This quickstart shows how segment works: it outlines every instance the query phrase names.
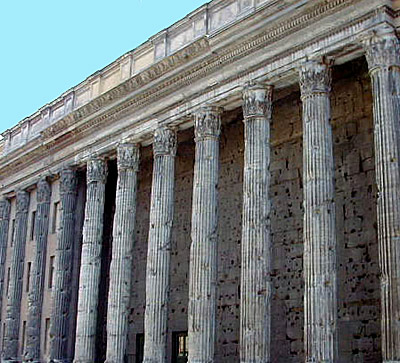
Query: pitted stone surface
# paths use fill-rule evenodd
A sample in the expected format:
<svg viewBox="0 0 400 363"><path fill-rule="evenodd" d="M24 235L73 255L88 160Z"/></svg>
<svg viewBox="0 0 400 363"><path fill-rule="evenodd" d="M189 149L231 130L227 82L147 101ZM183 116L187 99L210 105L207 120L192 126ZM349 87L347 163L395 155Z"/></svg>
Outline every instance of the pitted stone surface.
<svg viewBox="0 0 400 363"><path fill-rule="evenodd" d="M144 363L158 363L167 362L168 314L168 304L170 288L171 233L173 223L174 209L175 159L176 151L176 132L166 128L160 128L155 131L153 143L153 152L154 156L151 200L146 279L146 299L145 322Z"/></svg>
<svg viewBox="0 0 400 363"><path fill-rule="evenodd" d="M45 262L47 246L47 239L49 227L50 202L51 194L51 184L44 178L37 183L37 204L35 225L34 232L35 230L34 261L31 270L31 286L28 298L28 316L26 336L26 345L24 355L24 360L36 361L40 361L40 345L42 308L45 276Z"/></svg>
<svg viewBox="0 0 400 363"><path fill-rule="evenodd" d="M117 161L118 169L118 174L115 211L113 233L112 256L110 268L110 285L108 298L107 321L107 353L106 362L111 363L116 363L123 362L126 351L128 334L128 316L132 274L132 265L135 258L133 254L136 210L137 174L139 163L139 146L130 144L123 144L118 147L118 157Z"/></svg>
<svg viewBox="0 0 400 363"><path fill-rule="evenodd" d="M87 197L85 211L85 220L83 228L83 235L81 261L79 284L78 304L77 319L74 362L91 362L95 361L95 347L97 320L97 315L99 288L101 265L101 251L103 228L104 207L105 197L105 185L107 177L107 165L105 161L101 159L95 158L89 160L87 164Z"/></svg>

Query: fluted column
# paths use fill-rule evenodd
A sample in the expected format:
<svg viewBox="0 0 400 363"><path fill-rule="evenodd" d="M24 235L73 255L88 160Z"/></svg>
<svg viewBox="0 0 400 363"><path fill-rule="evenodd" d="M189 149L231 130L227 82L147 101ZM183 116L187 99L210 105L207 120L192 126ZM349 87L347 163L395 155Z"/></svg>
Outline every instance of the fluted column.
<svg viewBox="0 0 400 363"><path fill-rule="evenodd" d="M253 85L245 88L243 94L243 106L245 141L244 170L243 201L241 268L240 360L244 363L261 363L270 362L271 296L271 283L270 279L271 263L270 208L269 190L270 180L270 125L272 109L272 86Z"/></svg>
<svg viewBox="0 0 400 363"><path fill-rule="evenodd" d="M330 68L325 64L314 61L308 61L300 68L300 85L303 108L303 170L304 204L304 272L305 286L304 307L305 353L307 362L336 362L338 353L337 338L337 286L335 209L334 198L334 166L332 132L330 122L331 115L329 98L331 81Z"/></svg>
<svg viewBox="0 0 400 363"><path fill-rule="evenodd" d="M166 363L168 307L168 302L170 282L171 231L173 222L174 206L174 185L176 146L176 136L175 132L166 128L160 128L154 133L153 150L154 157L150 217L146 279L145 335L144 358L144 363Z"/></svg>
<svg viewBox="0 0 400 363"><path fill-rule="evenodd" d="M71 303L71 290L74 240L75 236L75 214L77 191L77 181L76 172L70 168L64 168L60 174L60 202L59 225L57 233L57 244L55 256L55 264L54 281L52 289L52 305L50 325L50 362L70 362L68 355L69 325Z"/></svg>
<svg viewBox="0 0 400 363"><path fill-rule="evenodd" d="M188 345L189 355L188 359L189 363L214 362L214 357L216 321L217 251L218 217L218 196L219 154L219 141L222 109L212 106L208 106L201 109L194 114L195 132L195 140L196 144L193 189L192 214L192 223L190 257L189 290L188 325Z"/></svg>
<svg viewBox="0 0 400 363"><path fill-rule="evenodd" d="M29 361L40 362L40 340L42 308L44 284L45 268L45 262L47 246L47 240L49 225L49 218L51 191L51 186L45 178L40 180L37 186L37 206L35 224L34 260L32 265L31 274L31 286L28 298L28 315L26 343L26 348L24 354L24 359Z"/></svg>
<svg viewBox="0 0 400 363"><path fill-rule="evenodd" d="M400 245L400 151L400 45L396 36L392 31L381 35L375 35L364 43L372 83L374 126L375 162L376 181L378 190L377 211L379 254L379 260L381 276L381 320L382 342L382 354L384 362L400 362Z"/></svg>
<svg viewBox="0 0 400 363"><path fill-rule="evenodd" d="M107 363L123 363L127 345L128 321L129 308L132 273L132 267L136 210L137 182L137 175L139 164L139 146L132 144L126 143L119 146L117 152L118 178L116 196L116 205L113 230L112 257L110 268L110 278L107 315Z"/></svg>
<svg viewBox="0 0 400 363"><path fill-rule="evenodd" d="M18 355L18 347L20 320L20 311L22 294L26 239L27 235L27 224L30 199L30 194L25 191L18 191L16 198L16 207L15 228L10 267L10 273L9 290L7 298L7 302L5 324L5 329L3 335L3 360L16 360Z"/></svg>
<svg viewBox="0 0 400 363"><path fill-rule="evenodd" d="M10 201L3 197L0 201L0 312L2 308L3 294L5 293L4 288L5 263L6 259L7 250L9 235L9 224L11 208Z"/></svg>
<svg viewBox="0 0 400 363"><path fill-rule="evenodd" d="M95 343L97 323L97 313L101 263L101 252L103 229L103 224L105 197L105 187L107 176L107 165L105 161L97 158L93 158L87 162L87 195L83 233L78 299L77 324L76 331L75 354L74 362L85 363L95 362Z"/></svg>

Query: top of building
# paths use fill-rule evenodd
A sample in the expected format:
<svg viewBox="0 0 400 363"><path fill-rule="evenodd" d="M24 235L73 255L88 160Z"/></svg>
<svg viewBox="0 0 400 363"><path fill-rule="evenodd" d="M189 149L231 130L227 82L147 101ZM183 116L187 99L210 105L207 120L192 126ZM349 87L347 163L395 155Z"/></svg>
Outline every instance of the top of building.
<svg viewBox="0 0 400 363"><path fill-rule="evenodd" d="M156 63L182 49L202 37L207 37L218 32L264 7L277 3L279 0L213 0L190 13L184 18L158 33L136 48L126 53L107 66L87 77L84 81L73 87L23 120L13 127L3 132L0 139L0 154L4 155L24 145L29 141L38 137L42 131L73 111L78 109L103 94Z"/></svg>

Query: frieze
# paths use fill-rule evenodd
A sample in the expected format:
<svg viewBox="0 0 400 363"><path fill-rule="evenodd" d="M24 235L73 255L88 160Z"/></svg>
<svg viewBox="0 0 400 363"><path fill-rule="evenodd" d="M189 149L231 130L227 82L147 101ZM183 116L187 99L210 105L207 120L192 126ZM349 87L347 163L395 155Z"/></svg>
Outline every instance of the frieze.
<svg viewBox="0 0 400 363"><path fill-rule="evenodd" d="M19 213L24 213L28 212L30 199L30 195L29 192L20 190L20 191L17 192L16 197L16 212Z"/></svg>
<svg viewBox="0 0 400 363"><path fill-rule="evenodd" d="M220 133L221 123L221 115L223 110L221 107L213 106L206 106L197 110L193 115L194 120L194 124L195 138L199 140L210 137L219 137Z"/></svg>
<svg viewBox="0 0 400 363"><path fill-rule="evenodd" d="M175 156L177 149L177 141L176 132L166 127L160 127L154 131L153 148L154 155L170 155Z"/></svg>
<svg viewBox="0 0 400 363"><path fill-rule="evenodd" d="M334 2L319 4L313 12L294 18L286 25L279 25L275 28L271 29L249 41L227 51L231 53L235 58L230 59L225 53L221 53L219 57L214 56L203 63L196 65L190 70L186 72L182 72L175 77L171 77L163 83L156 86L152 87L151 91L144 92L110 109L105 113L89 120L81 124L75 131L77 140L85 136L83 133L96 127L100 127L106 122L110 123L135 109L146 105L152 102L159 97L163 97L173 91L194 81L194 80L202 77L217 67L222 67L224 60L231 62L263 47L286 35L281 31L277 31L283 27L290 33L307 25L301 21L309 23L324 15L329 15L330 12L338 10L354 2L346 0L339 0ZM7 170L15 172L22 169L26 163L30 163L39 158L48 150L54 152L54 147L61 148L64 146L53 139L50 146L46 141L27 155L25 150L25 155L23 159L23 163L16 159L17 164L7 165L0 170L7 172ZM265 67L268 64L281 58L300 51L305 47L327 37L344 30L342 29L329 30L325 35L321 35L318 39L313 39L294 48L289 49L266 60L255 68ZM358 24L360 24L375 16L377 9L372 12L370 12L346 25L346 29L354 28ZM244 77L245 74L250 73L250 69L241 72L223 81L220 85L230 82L234 79ZM81 119L75 112L72 117L70 114L68 117L73 118L75 123ZM24 150L18 150L15 155L21 154ZM385 12L387 9L382 6L381 11ZM136 79L132 79L126 82L132 83ZM168 62L170 57L163 59ZM127 87L126 83L120 87ZM63 158L64 162L67 157ZM358 2L362 0L354 0Z"/></svg>
<svg viewBox="0 0 400 363"><path fill-rule="evenodd" d="M87 182L90 183L92 182L105 183L107 178L108 171L107 167L107 163L105 160L98 158L93 158L87 161Z"/></svg>
<svg viewBox="0 0 400 363"><path fill-rule="evenodd" d="M45 203L49 201L50 200L51 192L51 186L49 182L48 182L46 178L43 178L38 182L37 187L37 203Z"/></svg>
<svg viewBox="0 0 400 363"><path fill-rule="evenodd" d="M323 93L329 93L331 86L331 69L329 65L318 61L311 60L306 62L300 67L299 74L299 80L302 98L307 97L314 94Z"/></svg>
<svg viewBox="0 0 400 363"><path fill-rule="evenodd" d="M140 150L139 145L135 144L127 143L121 143L117 148L117 164L119 170L124 169L132 169L138 171L140 159Z"/></svg>
<svg viewBox="0 0 400 363"><path fill-rule="evenodd" d="M268 85L258 84L248 84L243 90L243 114L245 119L251 117L265 117L270 120L272 116L272 99L273 87Z"/></svg>
<svg viewBox="0 0 400 363"><path fill-rule="evenodd" d="M400 47L399 40L393 31L386 34L379 35L375 33L370 37L363 41L363 45L365 52L366 57L370 71L374 70L376 68L383 67L400 66Z"/></svg>
<svg viewBox="0 0 400 363"><path fill-rule="evenodd" d="M301 27L304 27L312 18L315 22L316 17L326 16L328 12L337 8L355 2L350 0L335 0L328 3L319 4L312 8L310 12L297 17L293 17L286 21L281 23L248 41L225 51L218 57L212 56L210 61L206 61L192 70L185 72L185 76L179 76L159 86L161 90L182 79L192 80L208 72L216 67L221 68L222 64L231 62L252 52L259 47L267 44L289 34ZM184 49L166 58L125 82L122 86L119 86L99 97L95 100L77 110L76 113L75 122L95 112L113 102L117 98L127 95L165 73L186 62L192 57L209 48L209 44L207 38L202 38ZM56 124L47 129L42 132L43 137L47 138L53 136L70 125L60 125ZM139 101L140 95L133 97L137 103ZM128 101L125 107L131 106ZM157 94L157 89L152 93Z"/></svg>
<svg viewBox="0 0 400 363"><path fill-rule="evenodd" d="M0 221L3 220L9 220L10 216L11 206L9 200L8 200L4 198L0 199Z"/></svg>

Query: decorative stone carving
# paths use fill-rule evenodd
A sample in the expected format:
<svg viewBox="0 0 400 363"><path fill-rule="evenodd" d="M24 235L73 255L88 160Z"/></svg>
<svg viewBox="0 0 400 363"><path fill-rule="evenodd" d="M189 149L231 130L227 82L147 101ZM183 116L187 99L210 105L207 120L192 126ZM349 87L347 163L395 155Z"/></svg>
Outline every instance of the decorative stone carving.
<svg viewBox="0 0 400 363"><path fill-rule="evenodd" d="M60 204L59 227L57 233L57 245L55 257L55 266L54 281L52 289L52 306L50 324L50 360L53 362L64 362L68 360L68 345L70 337L69 328L70 315L72 310L71 303L71 289L74 241L75 237L75 212L78 183L75 170L69 168L64 168L60 173Z"/></svg>
<svg viewBox="0 0 400 363"><path fill-rule="evenodd" d="M240 356L241 362L270 362L271 320L271 299L272 293L271 276L270 200L269 196L270 180L270 126L272 110L272 86L254 85L243 89L243 106L245 134L244 174L243 195L243 206L241 255L240 344Z"/></svg>
<svg viewBox="0 0 400 363"><path fill-rule="evenodd" d="M195 121L196 148L193 187L191 243L190 252L188 324L188 349L189 353L188 362L192 363L199 362L213 362L215 345L215 328L217 272L217 251L218 205L219 149L220 120L222 109L218 107L208 106L194 115Z"/></svg>
<svg viewBox="0 0 400 363"><path fill-rule="evenodd" d="M177 146L176 133L172 130L168 128L164 127L157 128L154 133L153 150L154 155L175 155L176 153Z"/></svg>
<svg viewBox="0 0 400 363"><path fill-rule="evenodd" d="M87 197L86 201L81 260L79 284L78 306L75 347L75 355L74 362L86 363L95 361L95 345L97 321L97 314L99 287L101 267L101 252L103 228L104 209L105 197L105 186L107 175L107 166L105 161L100 159L90 159L87 164Z"/></svg>
<svg viewBox="0 0 400 363"><path fill-rule="evenodd" d="M137 173L139 165L139 160L140 150L138 145L130 144L121 144L118 148L118 174L113 232L112 256L110 268L110 278L107 313L107 344L106 363L116 363L123 362L126 351L127 344L128 324L128 317L132 276L133 248L135 233L136 202L137 184Z"/></svg>
<svg viewBox="0 0 400 363"><path fill-rule="evenodd" d="M168 316L168 305L170 282L171 236L174 213L175 158L176 152L176 133L166 128L162 128L155 131L153 147L154 153L153 178L151 200L146 279L145 341L144 354L144 363L165 363L167 358Z"/></svg>
<svg viewBox="0 0 400 363"><path fill-rule="evenodd" d="M9 200L8 200L4 198L0 199L0 221L3 220L8 220L10 215L10 204Z"/></svg>
<svg viewBox="0 0 400 363"><path fill-rule="evenodd" d="M7 303L5 323L3 334L3 345L2 360L14 360L18 359L18 346L20 322L20 314L22 294L26 239L27 235L27 227L28 213L30 198L30 194L25 191L18 191L16 198L16 206L15 229L12 253L11 257L9 291L7 298Z"/></svg>
<svg viewBox="0 0 400 363"><path fill-rule="evenodd" d="M394 31L379 35L378 34L374 34L370 37L364 40L363 45L365 50L365 54L368 64L370 72L371 71L378 67L384 67L386 68L396 66L400 66L400 46L399 41Z"/></svg>
<svg viewBox="0 0 400 363"><path fill-rule="evenodd" d="M400 50L399 41L393 32L380 35L375 35L364 42L365 49L372 82L373 104L376 182L378 191L377 210L379 253L379 261L381 276L381 321L382 343L382 357L384 362L400 362L400 340L399 317L400 295L400 271L399 267L400 255L399 243L400 223L400 139L399 135L400 105Z"/></svg>
<svg viewBox="0 0 400 363"><path fill-rule="evenodd" d="M315 95L321 93L329 93L331 88L331 72L330 67L327 67L326 64L315 61L308 61L302 65L300 73L300 81L301 97L303 98Z"/></svg>
<svg viewBox="0 0 400 363"><path fill-rule="evenodd" d="M272 115L272 104L271 100L272 94L272 87L261 84L249 84L244 88L243 93L243 112L244 118L255 117L264 117L270 119Z"/></svg>
<svg viewBox="0 0 400 363"><path fill-rule="evenodd" d="M206 106L201 108L194 113L195 134L195 138L199 140L206 138L218 138L220 134L222 108L215 106Z"/></svg>
<svg viewBox="0 0 400 363"><path fill-rule="evenodd" d="M118 167L119 170L126 169L133 169L137 172L139 165L139 150L138 146L130 143L121 143L118 147L117 151L118 153L117 161Z"/></svg>
<svg viewBox="0 0 400 363"><path fill-rule="evenodd" d="M107 174L107 165L104 161L104 160L97 158L93 158L88 161L87 166L87 182L90 183L95 182L104 183L106 182Z"/></svg>
<svg viewBox="0 0 400 363"><path fill-rule="evenodd" d="M336 362L338 358L337 325L337 279L336 252L337 246L336 235L334 193L334 171L333 148L329 94L331 80L329 66L325 64L312 61L308 61L300 68L300 84L303 107L303 151L304 169L303 173L304 197L304 254L303 258L305 287L304 308L305 358L306 362Z"/></svg>
<svg viewBox="0 0 400 363"><path fill-rule="evenodd" d="M28 313L25 350L24 355L25 360L29 361L40 362L40 348L41 324L43 296L45 272L45 263L47 247L47 239L49 227L50 202L51 194L51 184L44 178L38 182L37 189L37 206L35 224L35 243L33 247L34 251L34 259L31 270L31 286L28 297Z"/></svg>

